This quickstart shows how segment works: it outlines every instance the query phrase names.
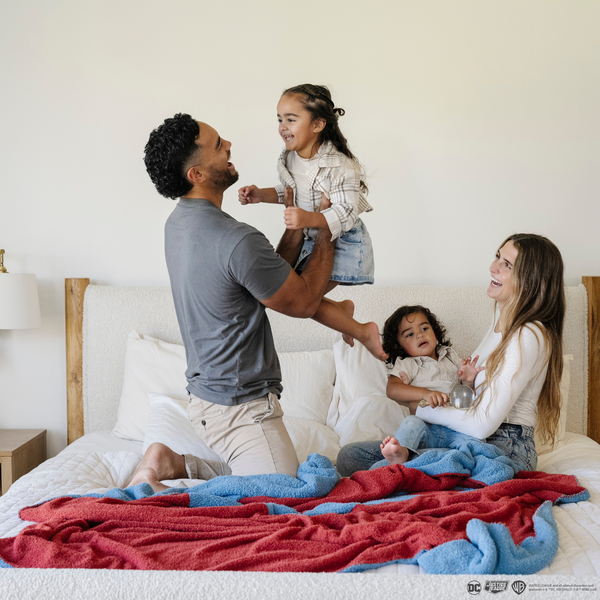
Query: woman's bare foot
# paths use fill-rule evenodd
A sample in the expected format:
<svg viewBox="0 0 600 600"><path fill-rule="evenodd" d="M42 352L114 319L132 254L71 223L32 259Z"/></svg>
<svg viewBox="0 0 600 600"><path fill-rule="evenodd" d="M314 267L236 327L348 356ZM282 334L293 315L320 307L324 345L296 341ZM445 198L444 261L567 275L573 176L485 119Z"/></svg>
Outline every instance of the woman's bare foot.
<svg viewBox="0 0 600 600"><path fill-rule="evenodd" d="M342 310L343 310L351 317L353 317L355 308L354 302L347 299L342 301L338 302L338 304ZM342 337L345 343L347 343L350 347L354 347L354 338L351 336L346 334L342 334Z"/></svg>
<svg viewBox="0 0 600 600"><path fill-rule="evenodd" d="M407 448L399 444L398 440L394 437L389 436L385 438L380 446L384 458L391 464L403 464L408 461L409 456L409 452Z"/></svg>
<svg viewBox="0 0 600 600"><path fill-rule="evenodd" d="M357 338L367 349L372 354L379 360L384 361L388 358L388 354L383 349L379 331L377 324L374 322L368 322L361 326L364 334Z"/></svg>

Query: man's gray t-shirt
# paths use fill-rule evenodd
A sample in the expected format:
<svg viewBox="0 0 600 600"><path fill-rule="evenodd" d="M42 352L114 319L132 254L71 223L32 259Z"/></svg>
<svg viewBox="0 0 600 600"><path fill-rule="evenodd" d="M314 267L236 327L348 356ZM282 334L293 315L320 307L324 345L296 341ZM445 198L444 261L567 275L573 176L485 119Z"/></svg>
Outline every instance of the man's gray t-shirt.
<svg viewBox="0 0 600 600"><path fill-rule="evenodd" d="M282 389L280 368L265 307L259 302L277 292L289 276L291 266L279 256L262 233L247 224L239 222L207 200L181 198L165 225L165 252L176 312L186 352L188 391L207 401L223 405L237 405L260 397L270 392L280 395Z"/></svg>

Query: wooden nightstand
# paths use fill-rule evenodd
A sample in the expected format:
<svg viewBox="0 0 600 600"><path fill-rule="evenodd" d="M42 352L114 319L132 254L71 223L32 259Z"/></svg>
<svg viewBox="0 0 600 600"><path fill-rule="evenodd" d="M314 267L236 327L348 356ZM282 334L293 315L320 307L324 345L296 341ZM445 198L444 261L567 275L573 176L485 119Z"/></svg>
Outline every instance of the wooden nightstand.
<svg viewBox="0 0 600 600"><path fill-rule="evenodd" d="M0 463L1 485L1 495L5 494L13 483L20 477L30 471L41 463L46 460L46 430L40 429L0 429Z"/></svg>

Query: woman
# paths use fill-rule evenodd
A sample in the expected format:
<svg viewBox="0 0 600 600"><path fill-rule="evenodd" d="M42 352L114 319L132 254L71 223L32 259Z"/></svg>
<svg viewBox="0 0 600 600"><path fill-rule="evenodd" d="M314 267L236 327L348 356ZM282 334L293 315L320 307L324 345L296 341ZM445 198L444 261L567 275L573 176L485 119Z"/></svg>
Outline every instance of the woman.
<svg viewBox="0 0 600 600"><path fill-rule="evenodd" d="M475 379L477 398L471 410L464 412L449 407L417 408L416 415L427 423L441 425L496 445L523 470L536 470L537 458L533 436L535 426L539 428L542 441L554 441L557 435L561 405L560 386L563 364L562 340L565 306L562 257L557 247L545 237L533 234L515 234L502 243L490 268L491 281L486 294L497 302L493 323L474 355L479 355L479 366L486 367ZM368 469L383 458L379 442L359 442L344 446L338 455L337 468L344 477L356 471ZM469 361L466 368L475 368Z"/></svg>

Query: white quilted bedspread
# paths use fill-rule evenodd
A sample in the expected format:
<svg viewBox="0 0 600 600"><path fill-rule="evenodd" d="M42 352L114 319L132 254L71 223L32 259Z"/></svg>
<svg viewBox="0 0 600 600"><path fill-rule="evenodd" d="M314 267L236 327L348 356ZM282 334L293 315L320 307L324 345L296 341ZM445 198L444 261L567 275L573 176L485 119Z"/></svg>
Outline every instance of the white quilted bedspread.
<svg viewBox="0 0 600 600"><path fill-rule="evenodd" d="M0 537L13 537L25 526L31 523L20 520L18 513L21 508L39 503L63 495L80 495L92 492L103 492L116 487L125 487L141 458L141 453L129 451L89 452L81 451L74 453L60 454L44 463L17 481L0 500Z"/></svg>
<svg viewBox="0 0 600 600"><path fill-rule="evenodd" d="M97 450L98 444L86 444L84 439L47 461L15 483L4 496L0 497L0 537L13 537L29 523L21 521L18 515L21 508L63 495L78 495L93 492L103 492L115 487L125 487L141 458L141 448L131 443L121 441L121 448L109 451ZM590 500L573 504L556 505L553 509L559 532L559 548L554 561L539 574L548 575L600 576L600 446L588 438L577 434L567 433L563 444L552 452L540 457L538 470L553 473L573 474L591 492ZM396 573L407 574L421 572L418 567L403 565L389 565L375 571L388 574ZM130 443L132 449L126 449Z"/></svg>

